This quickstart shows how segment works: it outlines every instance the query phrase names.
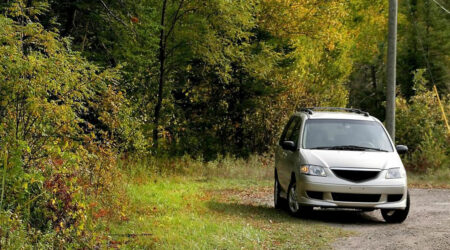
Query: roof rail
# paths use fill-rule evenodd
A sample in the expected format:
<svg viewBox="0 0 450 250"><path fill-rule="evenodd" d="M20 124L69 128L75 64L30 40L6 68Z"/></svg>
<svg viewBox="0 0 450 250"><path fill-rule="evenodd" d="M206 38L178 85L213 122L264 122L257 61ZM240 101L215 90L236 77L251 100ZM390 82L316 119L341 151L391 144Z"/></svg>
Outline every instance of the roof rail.
<svg viewBox="0 0 450 250"><path fill-rule="evenodd" d="M333 107L308 107L306 108L300 108L299 112L304 112L308 114L313 114L313 111L323 110L342 111L355 113L364 115L365 116L369 116L369 113L364 111L362 111L359 109L351 108Z"/></svg>

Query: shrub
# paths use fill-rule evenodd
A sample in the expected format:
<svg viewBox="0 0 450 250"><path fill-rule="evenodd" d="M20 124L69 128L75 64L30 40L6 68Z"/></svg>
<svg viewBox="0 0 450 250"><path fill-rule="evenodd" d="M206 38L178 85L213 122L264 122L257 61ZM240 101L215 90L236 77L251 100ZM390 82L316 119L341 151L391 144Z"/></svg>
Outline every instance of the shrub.
<svg viewBox="0 0 450 250"><path fill-rule="evenodd" d="M396 139L398 144L406 144L410 149L410 153L404 157L406 165L409 169L423 172L441 168L449 168L450 161L449 158L450 149L448 146L450 142L450 137L446 127L443 121L442 114L436 96L434 92L426 89L427 82L423 76L424 70L417 70L414 74L414 85L416 93L409 101L401 97L397 99L397 115L396 120L397 124ZM442 103L447 111L447 117L449 116L448 111L450 107L449 96L441 98Z"/></svg>
<svg viewBox="0 0 450 250"><path fill-rule="evenodd" d="M1 229L9 229L17 233L11 234L1 232L0 241L8 247L13 236L25 249L30 244L36 244L40 241L27 241L26 237L51 235L53 249L71 245L76 248L93 244L91 234L86 231L91 228L88 201L96 196L99 206L110 203L113 199L111 194L120 178L116 171L115 150L118 145L114 144L112 138L127 138L127 121L120 120L127 114L126 103L121 93L115 90L114 83L120 78L116 69L102 70L71 50L69 41L59 37L57 33L45 30L39 23L32 22L29 16L38 15L37 10L44 10L46 6L33 3L33 7L26 8L22 1L14 1L6 15L0 15L0 119L0 175L1 181L0 210L2 219L11 222ZM124 142L125 147L131 144ZM120 207L115 210L121 211Z"/></svg>

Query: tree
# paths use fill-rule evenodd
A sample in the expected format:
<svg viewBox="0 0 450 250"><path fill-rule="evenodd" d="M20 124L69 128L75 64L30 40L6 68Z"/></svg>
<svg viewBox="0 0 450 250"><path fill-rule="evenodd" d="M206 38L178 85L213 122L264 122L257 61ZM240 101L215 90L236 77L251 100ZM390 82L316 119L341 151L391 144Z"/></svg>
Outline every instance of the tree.
<svg viewBox="0 0 450 250"><path fill-rule="evenodd" d="M362 76L369 68L371 85L361 83L368 92L373 84L381 94L380 82L382 67L382 43L376 44L383 36L384 6L383 1L293 1L263 0L237 1L215 0L211 1L189 0L158 1L154 0L134 1L129 0L69 1L52 1L50 14L40 18L48 28L60 27L64 33L72 37L74 46L90 59L103 66L122 65L122 77L119 86L134 108L130 119L136 122L146 139L145 147L171 154L182 154L187 153L208 155L249 152L263 152L276 141L279 122L300 106L345 106L348 101L348 78L357 68ZM355 83L357 74L353 74L351 84ZM51 21L56 18L61 25ZM377 106L381 106L381 101L376 100ZM354 93L359 96L366 93Z"/></svg>
<svg viewBox="0 0 450 250"><path fill-rule="evenodd" d="M385 72L387 21L387 17L388 1L353 1L351 4L350 23L350 27L353 33L355 41L352 49L353 69L348 82L349 98L349 106L360 108L367 111L381 120L384 120L385 114L385 108L383 104L385 100Z"/></svg>
<svg viewBox="0 0 450 250"><path fill-rule="evenodd" d="M399 70L397 79L401 86L401 90L405 97L408 99L416 93L413 87L413 73L418 69L427 68L425 77L428 81L429 86L436 85L441 93L449 93L450 89L450 70L448 66L450 63L449 50L450 52L450 28L448 24L450 20L450 15L447 13L431 0L408 0L401 3L400 10L404 17L399 24Z"/></svg>
<svg viewBox="0 0 450 250"><path fill-rule="evenodd" d="M86 196L101 193L108 197L107 192L115 185L112 177L115 171L113 137L121 134L123 126L121 119L128 114L121 112L126 104L123 95L113 87L120 78L116 69L102 70L70 49L70 41L62 38L54 31L49 31L36 21L48 6L45 1L26 2L18 0L5 7L0 19L0 107L0 166L2 175L0 211L7 210L12 212L26 224L31 233L54 231L56 237L52 238L56 246L71 242L74 248L82 247L78 243L91 238L85 234L88 221L86 215Z"/></svg>

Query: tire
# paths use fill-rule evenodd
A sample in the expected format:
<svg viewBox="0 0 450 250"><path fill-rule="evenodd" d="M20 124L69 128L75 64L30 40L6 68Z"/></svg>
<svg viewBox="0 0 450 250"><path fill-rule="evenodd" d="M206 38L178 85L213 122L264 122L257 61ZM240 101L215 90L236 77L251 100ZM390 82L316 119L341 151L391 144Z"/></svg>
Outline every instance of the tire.
<svg viewBox="0 0 450 250"><path fill-rule="evenodd" d="M299 217L307 215L313 210L313 207L306 206L302 206L298 203L297 199L296 188L296 184L293 180L289 186L288 193L288 201L287 199L289 213L295 217Z"/></svg>
<svg viewBox="0 0 450 250"><path fill-rule="evenodd" d="M278 178L276 174L275 173L274 184L274 207L277 209L282 209L284 208L286 204L286 200L285 199L281 197L280 192L281 194L281 186L278 180Z"/></svg>
<svg viewBox="0 0 450 250"><path fill-rule="evenodd" d="M409 192L407 192L407 204L405 209L403 210L397 210L381 209L381 213L384 219L387 223L402 223L407 217L409 212L410 206L410 199Z"/></svg>

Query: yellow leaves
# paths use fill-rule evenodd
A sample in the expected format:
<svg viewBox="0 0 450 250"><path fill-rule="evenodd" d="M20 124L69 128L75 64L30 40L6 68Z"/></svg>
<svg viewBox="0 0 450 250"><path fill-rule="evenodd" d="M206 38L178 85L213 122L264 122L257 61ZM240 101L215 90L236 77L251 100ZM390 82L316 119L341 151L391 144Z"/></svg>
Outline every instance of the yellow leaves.
<svg viewBox="0 0 450 250"><path fill-rule="evenodd" d="M335 44L332 42L330 42L330 44L329 42L327 46L328 50L333 51L335 48Z"/></svg>
<svg viewBox="0 0 450 250"><path fill-rule="evenodd" d="M283 1L275 0L265 0L263 3L263 9L261 18L260 18L262 26L278 36L292 39L300 35L315 37L331 32L329 29L333 27L340 27L343 20L347 15L344 2L342 1L305 1L287 0Z"/></svg>

